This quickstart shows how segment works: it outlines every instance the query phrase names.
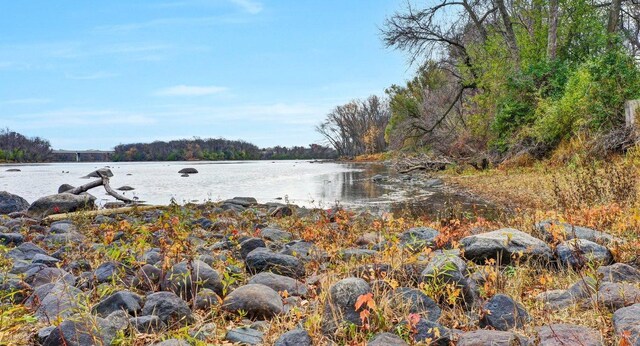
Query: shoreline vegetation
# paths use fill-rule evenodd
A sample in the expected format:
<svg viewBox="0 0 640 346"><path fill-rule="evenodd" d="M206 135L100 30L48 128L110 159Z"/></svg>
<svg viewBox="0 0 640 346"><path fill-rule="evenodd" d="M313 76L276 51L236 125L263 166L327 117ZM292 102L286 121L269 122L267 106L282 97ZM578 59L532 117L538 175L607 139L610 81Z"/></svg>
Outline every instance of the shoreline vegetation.
<svg viewBox="0 0 640 346"><path fill-rule="evenodd" d="M437 177L508 207L512 211L489 219L468 213L443 217L378 215L342 209L307 209L285 204L259 204L252 198L240 197L216 203L145 207L122 212L105 210L101 216L82 211L58 218L40 219L41 214L19 212L2 217L0 280L0 343L58 345L80 337L98 344L145 345L163 342L167 345L230 345L236 342L271 345L327 345L333 342L346 345L433 344L441 345L512 344L518 340L535 344L561 340L567 344L602 345L634 345L638 337L638 309L640 302L640 210L637 205L637 155L632 153L607 163L585 163L575 167L536 166L485 171L455 169L423 174Z"/></svg>

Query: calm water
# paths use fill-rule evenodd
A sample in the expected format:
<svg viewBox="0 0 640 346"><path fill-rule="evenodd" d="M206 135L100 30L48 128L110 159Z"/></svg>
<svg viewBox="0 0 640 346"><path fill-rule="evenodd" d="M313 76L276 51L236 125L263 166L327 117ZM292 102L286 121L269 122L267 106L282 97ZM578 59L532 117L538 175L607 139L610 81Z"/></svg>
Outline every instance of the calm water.
<svg viewBox="0 0 640 346"><path fill-rule="evenodd" d="M192 202L217 201L239 196L254 196L260 203L273 202L287 202L303 206L328 208L338 202L342 205L380 210L391 210L406 206L421 209L430 214L439 212L449 205L460 205L466 210L473 210L479 202L436 188L425 186L421 180L402 180L382 164L313 163L306 161L245 161L241 162L175 162L107 163L115 175L110 179L113 189L125 185L133 187L134 191L123 192L124 196L135 197L149 204L166 205L173 199L179 203ZM19 195L31 202L42 196L56 193L59 186L65 183L78 186L91 181L83 176L98 168L104 167L105 163L54 163L44 164L0 166L0 189ZM106 195L103 188L99 187L89 191L98 198L97 204L101 205L114 199ZM200 172L183 178L177 171L186 167L195 168ZM374 182L372 177L379 174L386 178L381 182ZM19 168L21 172L6 172L11 168Z"/></svg>

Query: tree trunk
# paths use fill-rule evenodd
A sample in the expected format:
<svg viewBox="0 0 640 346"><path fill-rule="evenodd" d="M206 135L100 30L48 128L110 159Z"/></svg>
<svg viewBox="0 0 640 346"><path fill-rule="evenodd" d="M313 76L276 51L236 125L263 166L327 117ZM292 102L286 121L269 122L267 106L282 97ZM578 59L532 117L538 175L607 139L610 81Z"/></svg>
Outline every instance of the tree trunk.
<svg viewBox="0 0 640 346"><path fill-rule="evenodd" d="M609 34L613 34L617 32L619 24L619 21L621 9L621 4L622 0L612 0L611 6L610 9L607 30Z"/></svg>
<svg viewBox="0 0 640 346"><path fill-rule="evenodd" d="M504 34L506 42L511 52L512 57L516 63L519 63L519 51L512 23L511 18L507 10L504 0L495 0L496 4L504 25L505 32Z"/></svg>
<svg viewBox="0 0 640 346"><path fill-rule="evenodd" d="M550 0L549 9L549 20L548 37L547 56L549 61L555 60L557 51L557 40L558 18L558 0Z"/></svg>

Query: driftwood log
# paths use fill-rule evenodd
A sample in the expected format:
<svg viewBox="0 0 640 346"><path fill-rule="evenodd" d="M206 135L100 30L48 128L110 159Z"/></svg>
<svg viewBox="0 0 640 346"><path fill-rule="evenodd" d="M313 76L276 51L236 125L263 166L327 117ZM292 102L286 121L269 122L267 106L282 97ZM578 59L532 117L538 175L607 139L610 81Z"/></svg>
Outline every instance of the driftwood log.
<svg viewBox="0 0 640 346"><path fill-rule="evenodd" d="M421 156L406 157L398 159L394 164L394 167L399 173L404 174L417 170L433 171L437 171L444 170L446 166L452 163L451 161L443 157L436 158L423 155L419 155Z"/></svg>
<svg viewBox="0 0 640 346"><path fill-rule="evenodd" d="M86 184L76 187L65 192L78 195L91 189L96 187L103 186L107 193L118 200L119 200L128 204L135 203L135 201L120 194L113 189L109 184L109 177L113 175L109 169L104 168L91 173L87 176L98 176L100 179L92 181Z"/></svg>
<svg viewBox="0 0 640 346"><path fill-rule="evenodd" d="M101 215L109 215L126 213L140 211L162 208L161 206L153 206L149 205L141 206L134 205L134 206L125 207L109 209L94 210L84 211L80 211L68 213L57 214L49 215L42 220L46 222L51 222L69 219L78 216L83 216L90 217Z"/></svg>

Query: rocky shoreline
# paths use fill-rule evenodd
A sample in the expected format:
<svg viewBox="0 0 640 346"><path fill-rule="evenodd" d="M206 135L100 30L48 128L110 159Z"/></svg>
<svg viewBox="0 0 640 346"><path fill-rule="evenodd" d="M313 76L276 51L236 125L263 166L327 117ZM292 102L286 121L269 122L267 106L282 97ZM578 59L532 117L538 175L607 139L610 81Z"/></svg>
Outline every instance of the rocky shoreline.
<svg viewBox="0 0 640 346"><path fill-rule="evenodd" d="M480 230L457 239L448 239L441 230L424 226L387 225L375 215L337 210L307 209L285 204L258 204L254 198L238 197L219 203L170 207L91 217L76 215L66 220L49 222L14 195L3 193L0 197L0 240L2 255L0 278L1 310L19 309L35 324L14 326L20 339L9 339L9 344L68 345L165 345L224 344L307 345L344 344L391 345L425 344L442 345L603 345L614 341L626 345L640 345L640 272L637 263L615 263L614 251L624 240L614 235L592 229L550 221L537 223L529 234L516 229ZM578 280L566 288L541 292L532 299L502 293L498 279L521 267L532 272L579 273ZM548 314L565 313L573 309L607 311L610 336L584 324L548 323L535 317L530 310L535 307ZM465 322L457 321L450 316L464 316Z"/></svg>

